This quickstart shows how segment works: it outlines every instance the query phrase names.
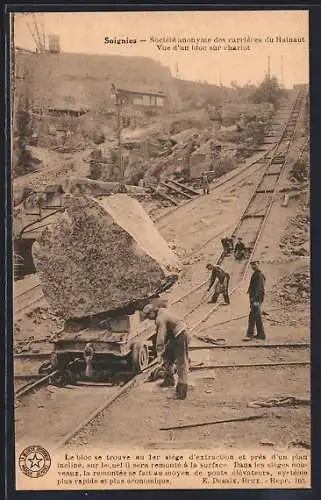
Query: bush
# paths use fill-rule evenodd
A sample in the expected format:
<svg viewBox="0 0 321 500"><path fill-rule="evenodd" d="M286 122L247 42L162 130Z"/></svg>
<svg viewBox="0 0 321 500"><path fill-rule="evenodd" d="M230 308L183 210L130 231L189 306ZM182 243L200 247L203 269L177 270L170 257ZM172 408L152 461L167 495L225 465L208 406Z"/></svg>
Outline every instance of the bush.
<svg viewBox="0 0 321 500"><path fill-rule="evenodd" d="M227 173L232 170L236 167L236 163L234 159L230 157L225 157L223 158L218 160L215 164L215 169L214 167L215 173L215 177L219 177Z"/></svg>
<svg viewBox="0 0 321 500"><path fill-rule="evenodd" d="M254 103L265 103L263 102L271 103L275 109L277 108L281 99L286 95L286 91L280 88L278 81L276 77L271 77L267 75L259 86L254 91L250 97L250 100Z"/></svg>
<svg viewBox="0 0 321 500"><path fill-rule="evenodd" d="M92 135L92 139L95 145L99 145L105 142L105 136L103 132L102 131L98 131L94 130Z"/></svg>
<svg viewBox="0 0 321 500"><path fill-rule="evenodd" d="M33 133L30 109L30 105L28 97L21 97L19 100L15 117L15 128L13 146L13 176L19 176L24 175L35 170L35 168L31 153L27 150L27 146L32 138Z"/></svg>
<svg viewBox="0 0 321 500"><path fill-rule="evenodd" d="M297 160L294 164L291 170L291 176L295 178L297 181L301 182L305 182L308 178L309 171L307 158L304 158Z"/></svg>

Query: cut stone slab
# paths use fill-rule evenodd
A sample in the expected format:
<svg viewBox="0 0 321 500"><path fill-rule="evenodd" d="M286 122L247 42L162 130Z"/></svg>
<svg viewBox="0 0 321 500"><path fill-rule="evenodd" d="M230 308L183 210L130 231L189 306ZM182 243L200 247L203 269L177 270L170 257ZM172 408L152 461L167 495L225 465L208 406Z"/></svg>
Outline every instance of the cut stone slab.
<svg viewBox="0 0 321 500"><path fill-rule="evenodd" d="M55 313L66 320L91 316L106 312L125 308L154 296L175 282L180 270L180 263L138 201L124 194L116 194L100 200L87 196L79 196L67 195L64 200L65 212L59 216L55 224L45 228L33 246L33 258L45 297Z"/></svg>
<svg viewBox="0 0 321 500"><path fill-rule="evenodd" d="M118 193L121 187L120 182L109 182L99 181L81 177L71 176L65 179L61 179L60 182L66 194L81 195L97 196L101 195L101 196L105 195L109 196ZM125 185L126 192L131 196L136 197L134 196L141 197L146 195L146 190L141 187L129 185Z"/></svg>

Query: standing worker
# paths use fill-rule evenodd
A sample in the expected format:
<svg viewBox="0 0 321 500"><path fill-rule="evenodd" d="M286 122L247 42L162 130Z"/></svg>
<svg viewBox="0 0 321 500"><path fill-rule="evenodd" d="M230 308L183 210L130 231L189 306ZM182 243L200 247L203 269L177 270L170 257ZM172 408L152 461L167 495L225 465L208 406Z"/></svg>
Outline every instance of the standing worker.
<svg viewBox="0 0 321 500"><path fill-rule="evenodd" d="M226 305L230 304L229 293L228 295L228 290L230 275L219 266L217 265L213 265L209 263L206 267L211 273L210 281L208 291L214 286L214 294L209 302L210 303L216 303L221 292L222 294ZM216 285L214 285L216 281Z"/></svg>
<svg viewBox="0 0 321 500"><path fill-rule="evenodd" d="M250 264L253 271L250 282L248 290L250 305L250 310L248 323L248 327L246 337L243 341L247 341L253 339L258 339L263 340L266 338L263 324L261 310L261 306L264 300L265 290L265 278L264 274L260 270L258 261L252 261ZM256 327L257 334L258 335L254 336L254 329Z"/></svg>
<svg viewBox="0 0 321 500"><path fill-rule="evenodd" d="M176 365L178 377L178 381L176 387L176 394L178 399L185 399L187 395L188 383L189 360L188 345L188 337L186 327L182 320L175 314L159 304L154 304L150 303L145 306L142 312L145 318L155 321L157 334L156 341L156 349L158 359L163 361L166 369L166 375L162 387L175 386L174 374Z"/></svg>
<svg viewBox="0 0 321 500"><path fill-rule="evenodd" d="M201 183L204 195L210 193L210 188L208 178L206 173L204 172L202 175L201 179Z"/></svg>

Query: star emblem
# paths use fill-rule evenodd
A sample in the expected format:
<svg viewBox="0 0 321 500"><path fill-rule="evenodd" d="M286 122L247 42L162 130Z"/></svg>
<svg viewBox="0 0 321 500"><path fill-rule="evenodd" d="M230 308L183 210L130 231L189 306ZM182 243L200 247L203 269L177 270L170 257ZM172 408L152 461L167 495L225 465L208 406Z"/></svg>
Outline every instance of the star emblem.
<svg viewBox="0 0 321 500"><path fill-rule="evenodd" d="M40 463L44 461L42 456L40 454L40 459L35 452L31 458L28 458L28 460L30 464L30 468L32 468L37 467L35 468L40 469Z"/></svg>

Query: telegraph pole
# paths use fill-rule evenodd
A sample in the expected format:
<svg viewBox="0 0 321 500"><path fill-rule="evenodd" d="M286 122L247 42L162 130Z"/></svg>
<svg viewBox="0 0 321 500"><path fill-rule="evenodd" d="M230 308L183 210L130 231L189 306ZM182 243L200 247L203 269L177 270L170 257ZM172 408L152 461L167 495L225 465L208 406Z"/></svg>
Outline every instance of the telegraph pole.
<svg viewBox="0 0 321 500"><path fill-rule="evenodd" d="M283 62L283 55L281 55L281 84L284 88L284 77Z"/></svg>
<svg viewBox="0 0 321 500"><path fill-rule="evenodd" d="M114 94L115 100L116 109L117 117L117 138L118 142L119 164L119 168L121 179L122 180L124 179L124 175L122 157L121 131L122 126L121 121L121 98L117 89L113 83L111 87L112 91L113 96Z"/></svg>

